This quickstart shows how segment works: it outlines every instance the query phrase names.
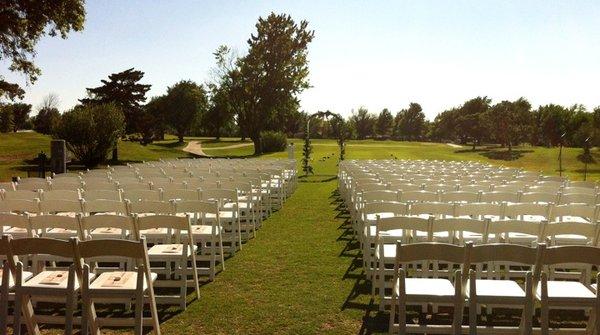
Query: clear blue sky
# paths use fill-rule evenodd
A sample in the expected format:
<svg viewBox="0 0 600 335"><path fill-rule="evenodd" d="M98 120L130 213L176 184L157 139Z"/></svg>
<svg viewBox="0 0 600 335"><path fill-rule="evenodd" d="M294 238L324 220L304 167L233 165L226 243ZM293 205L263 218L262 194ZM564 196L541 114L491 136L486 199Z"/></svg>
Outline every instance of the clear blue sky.
<svg viewBox="0 0 600 335"><path fill-rule="evenodd" d="M497 101L525 96L536 106L552 102L567 105L582 103L590 109L600 104L600 1L328 1L112 1L92 0L86 4L87 15L84 32L72 34L67 40L46 37L39 43L36 61L44 73L34 85L27 88L26 101L37 106L50 91L59 95L62 109L71 108L85 93L85 87L97 86L108 74L132 67L146 72L144 81L152 85L150 96L163 94L168 86L183 78L205 82L214 63L212 52L221 44L229 45L242 54L246 51L246 40L253 31L256 20L272 11L288 13L296 20L307 19L316 33L309 50L311 88L301 96L302 108L308 112L327 109L347 115L362 105L377 113L386 106L395 112L413 102L420 102L427 116L432 119L438 113L478 95L486 95ZM3 66L0 70L9 79L14 79Z"/></svg>

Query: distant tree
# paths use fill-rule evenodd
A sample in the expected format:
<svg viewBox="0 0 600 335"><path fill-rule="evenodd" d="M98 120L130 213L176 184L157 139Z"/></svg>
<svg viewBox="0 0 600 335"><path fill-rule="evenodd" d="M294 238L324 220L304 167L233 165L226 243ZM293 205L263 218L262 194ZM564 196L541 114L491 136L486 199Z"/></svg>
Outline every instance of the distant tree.
<svg viewBox="0 0 600 335"><path fill-rule="evenodd" d="M285 121L285 132L287 133L288 137L292 137L296 134L303 132L305 127L306 121L308 117L307 113L302 111L296 110L296 111L289 113Z"/></svg>
<svg viewBox="0 0 600 335"><path fill-rule="evenodd" d="M59 97L55 94L49 94L44 98L42 103L37 107L37 115L32 117L33 127L34 130L39 133L48 135L53 133L53 131L59 123L61 115L58 109L59 103Z"/></svg>
<svg viewBox="0 0 600 335"><path fill-rule="evenodd" d="M121 109L125 116L126 127L125 129L126 133L132 133L140 130L137 126L138 117L141 111L141 106L146 100L145 94L150 90L151 85L139 84L145 73L131 68L121 72L109 75L108 80L101 80L102 85L94 88L87 88L88 98L80 99L81 104L100 104L113 103Z"/></svg>
<svg viewBox="0 0 600 335"><path fill-rule="evenodd" d="M376 126L376 133L381 136L387 136L391 135L393 129L394 123L394 118L388 109L384 108L380 113L377 119Z"/></svg>
<svg viewBox="0 0 600 335"><path fill-rule="evenodd" d="M541 122L541 137L544 144L548 146L558 146L563 140L561 138L563 134L567 135L568 125L570 114L569 110L562 106L553 104L538 107L538 113L540 114Z"/></svg>
<svg viewBox="0 0 600 335"><path fill-rule="evenodd" d="M166 108L166 119L169 125L174 129L180 143L183 142L184 136L188 134L195 119L200 116L205 112L207 105L207 100L206 93L203 86L199 85L192 81L191 80L181 81L168 88L165 102Z"/></svg>
<svg viewBox="0 0 600 335"><path fill-rule="evenodd" d="M79 106L67 112L62 116L59 124L56 128L55 137L63 139L67 142L68 148L81 163L88 167L93 167L105 161L108 153L117 145L117 141L124 131L124 115L116 105L112 104L94 104L90 105Z"/></svg>
<svg viewBox="0 0 600 335"><path fill-rule="evenodd" d="M15 103L11 104L8 104L4 107L9 109L12 114L13 124L13 133L20 129L23 129L29 119L29 114L31 111L32 107L30 104L22 103Z"/></svg>
<svg viewBox="0 0 600 335"><path fill-rule="evenodd" d="M19 72L25 75L28 82L34 83L42 72L36 67L32 59L35 54L35 47L40 38L46 35L53 36L60 35L64 40L71 30L76 31L82 30L85 17L84 0L38 0L34 1L24 0L1 0L0 5L0 60L4 63L10 63L9 70L15 72ZM18 84L7 82L0 74L0 99L7 97L12 100L16 98L22 98L25 92Z"/></svg>
<svg viewBox="0 0 600 335"><path fill-rule="evenodd" d="M410 141L419 140L423 135L425 131L425 116L422 111L422 107L417 103L410 103L409 108L400 112L399 111L398 121L399 121L397 134L399 134L399 138L404 139Z"/></svg>
<svg viewBox="0 0 600 335"><path fill-rule="evenodd" d="M531 104L525 98L521 98L515 102L507 101L503 101L493 106L482 114L482 121L488 129L488 133L490 137L502 145L508 147L508 151L512 153L512 146L520 143L526 140L530 134L532 126L532 121Z"/></svg>
<svg viewBox="0 0 600 335"><path fill-rule="evenodd" d="M457 120L460 110L456 108L452 108L454 109L447 110L437 115L434 120L432 125L431 136L433 140L440 141L455 141L459 137L457 133Z"/></svg>
<svg viewBox="0 0 600 335"><path fill-rule="evenodd" d="M210 97L208 107L202 118L204 125L210 131L210 135L214 136L218 141L222 134L222 130L228 126L233 120L233 114L232 109L229 103L228 91L223 87L209 84Z"/></svg>
<svg viewBox="0 0 600 335"><path fill-rule="evenodd" d="M374 115L370 114L366 108L360 107L355 114L354 111L350 117L350 123L352 123L357 135L357 139L362 140L373 135L374 131L375 124L377 119Z"/></svg>
<svg viewBox="0 0 600 335"><path fill-rule="evenodd" d="M138 123L140 130L142 144L148 144L155 140L163 140L166 126L166 118L167 112L166 97L164 94L163 96L153 97L142 109L138 118Z"/></svg>
<svg viewBox="0 0 600 335"><path fill-rule="evenodd" d="M473 144L473 150L475 150L476 145L481 143L482 139L486 136L486 128L481 120L482 115L490 108L491 99L484 97L477 97L466 102L462 105L457 121L457 127L464 143L469 138Z"/></svg>
<svg viewBox="0 0 600 335"><path fill-rule="evenodd" d="M248 42L248 54L238 60L236 69L230 72L230 97L237 115L238 125L243 132L241 136L248 135L254 143L255 154L260 154L262 149L260 133L266 130L281 130L281 121L286 119L279 117L280 113L290 112L290 106L297 105L297 95L310 86L308 80L308 73L307 48L314 36L314 32L308 29L308 23L302 20L298 25L289 15L272 13L266 18L259 18L256 28L257 32L251 36Z"/></svg>
<svg viewBox="0 0 600 335"><path fill-rule="evenodd" d="M6 105L0 105L0 133L6 133L12 131L13 127L13 116L12 111L11 109L6 107Z"/></svg>

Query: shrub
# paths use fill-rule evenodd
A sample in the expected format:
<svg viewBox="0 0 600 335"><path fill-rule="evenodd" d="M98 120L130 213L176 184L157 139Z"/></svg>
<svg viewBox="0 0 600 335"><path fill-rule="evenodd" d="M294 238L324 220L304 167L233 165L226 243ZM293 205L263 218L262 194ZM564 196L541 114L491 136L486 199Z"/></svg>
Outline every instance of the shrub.
<svg viewBox="0 0 600 335"><path fill-rule="evenodd" d="M52 134L60 121L61 116L59 110L55 108L51 107L44 107L39 110L37 115L32 118L33 125L33 129L37 132L43 134Z"/></svg>
<svg viewBox="0 0 600 335"><path fill-rule="evenodd" d="M285 134L281 132L269 131L265 131L260 133L262 151L263 153L276 152L285 151L287 144L287 138Z"/></svg>
<svg viewBox="0 0 600 335"><path fill-rule="evenodd" d="M109 151L115 147L117 141L124 131L125 127L125 120L124 115L120 109L112 104L100 104L98 105L79 106L63 114L54 134L55 137L66 140L69 149L80 162L88 167L92 167L97 165L105 160Z"/></svg>

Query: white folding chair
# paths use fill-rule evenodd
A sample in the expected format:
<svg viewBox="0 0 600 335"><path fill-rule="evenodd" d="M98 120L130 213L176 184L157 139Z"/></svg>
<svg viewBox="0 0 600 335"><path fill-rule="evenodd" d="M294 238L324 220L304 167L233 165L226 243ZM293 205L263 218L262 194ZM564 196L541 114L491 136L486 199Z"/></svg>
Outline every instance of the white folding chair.
<svg viewBox="0 0 600 335"><path fill-rule="evenodd" d="M157 274L150 272L150 264L145 241L142 237L141 241L115 240L95 240L75 242L75 263L81 274L81 293L84 309L82 313L82 332L87 335L88 325L93 334L99 334L101 321L108 325L112 321L120 321L113 318L101 320L96 314L95 301L123 301L128 304L132 299L135 303L135 318L127 318L122 321L132 321L135 328L135 334L142 334L144 322L143 311L145 303L149 304L151 316L152 327L155 334L160 335L160 328L153 285L157 278ZM108 258L131 259L132 266L130 270L124 269L96 274L89 264L85 263L99 258L103 259ZM117 324L122 327L125 323L121 322Z"/></svg>
<svg viewBox="0 0 600 335"><path fill-rule="evenodd" d="M443 332L461 335L464 298L463 287L463 271L462 266L468 256L466 247L439 243L419 243L403 245L399 240L395 246L394 274L392 284L392 300L389 324L390 334L405 334L409 332L421 332L428 333L434 330L439 333ZM421 325L406 325L406 307L410 304L427 304L430 303L439 303L453 305L453 319L452 324L445 327ZM408 264L418 262L426 262L429 261L437 261L458 264L462 267L454 273L454 282L448 279L411 276L412 271L408 268ZM396 324L396 317L399 322Z"/></svg>
<svg viewBox="0 0 600 335"><path fill-rule="evenodd" d="M182 231L192 232L189 215L184 217L171 215L153 215L141 217L136 216L136 238L141 239L144 235L144 230L163 228L167 229L172 240L164 244L156 244L149 248L148 255L150 262L154 262L164 264L163 266L152 266L151 269L159 274L164 274L165 280L156 280L156 287L162 287L179 288L179 296L156 296L158 303L177 303L182 309L186 310L186 303L188 279L187 277L189 273L187 263L191 262L192 267L193 287L197 299L199 299L199 287L196 254L197 248L193 238L193 234L188 234L187 239L181 240ZM176 264L171 268L171 263Z"/></svg>

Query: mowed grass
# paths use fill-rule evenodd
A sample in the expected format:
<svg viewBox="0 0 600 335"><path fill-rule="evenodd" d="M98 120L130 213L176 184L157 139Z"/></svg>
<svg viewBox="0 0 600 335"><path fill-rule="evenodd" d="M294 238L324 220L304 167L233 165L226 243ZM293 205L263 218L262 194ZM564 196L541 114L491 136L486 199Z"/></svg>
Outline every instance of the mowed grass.
<svg viewBox="0 0 600 335"><path fill-rule="evenodd" d="M364 278L358 245L347 229L347 214L340 210L336 192L337 183L336 176L339 150L334 140L313 140L314 150L311 163L316 176L301 178L297 189L280 210L265 221L256 238L245 244L242 251L226 262L226 270L217 275L214 282L201 285L200 300L191 302L186 311L172 313L174 308L169 308L162 318L161 328L165 334L379 334L387 332L387 313L377 312L377 307L370 303L370 285ZM349 141L346 151L346 159L473 159L501 165L519 166L531 170L539 170L556 175L558 149L517 147L523 156L515 160L500 160L488 158L504 150L495 148L472 152L465 148L454 148L444 144L364 141ZM143 147L135 143L121 142L121 159L135 161L155 159L159 157L186 157L181 151L182 145L169 138L164 142ZM571 177L581 180L583 165L575 159L582 149L566 148L564 152L564 168ZM243 157L252 157L252 146L239 148L213 150ZM293 140L299 169L302 149L302 140ZM593 179L600 178L598 164L591 164L590 168ZM260 156L287 158L286 152ZM60 330L54 328L44 332L50 334L59 334ZM107 333L126 333L130 330L114 330ZM39 152L39 147L29 149L33 153Z"/></svg>

